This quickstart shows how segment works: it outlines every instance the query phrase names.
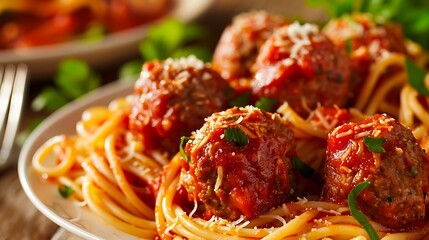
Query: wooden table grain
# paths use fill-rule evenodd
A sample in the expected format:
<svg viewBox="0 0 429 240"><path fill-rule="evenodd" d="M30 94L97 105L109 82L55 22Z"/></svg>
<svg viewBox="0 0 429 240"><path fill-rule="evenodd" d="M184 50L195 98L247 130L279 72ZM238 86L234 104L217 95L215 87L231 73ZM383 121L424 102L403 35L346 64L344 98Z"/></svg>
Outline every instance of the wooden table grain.
<svg viewBox="0 0 429 240"><path fill-rule="evenodd" d="M0 173L0 240L18 239L23 240L37 239L39 240L50 239L57 229L59 227L43 215L32 205L22 189L18 176L16 165L12 166L2 173Z"/></svg>

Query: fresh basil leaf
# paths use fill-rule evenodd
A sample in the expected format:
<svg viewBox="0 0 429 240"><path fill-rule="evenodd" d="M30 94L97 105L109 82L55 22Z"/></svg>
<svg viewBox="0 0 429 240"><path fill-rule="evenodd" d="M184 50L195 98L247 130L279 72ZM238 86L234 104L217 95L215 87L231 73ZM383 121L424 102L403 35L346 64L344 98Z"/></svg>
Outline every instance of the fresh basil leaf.
<svg viewBox="0 0 429 240"><path fill-rule="evenodd" d="M60 194L63 198L67 198L71 196L74 192L74 191L71 187L66 185L61 185L63 186L60 186L58 190Z"/></svg>
<svg viewBox="0 0 429 240"><path fill-rule="evenodd" d="M241 94L233 99L229 101L230 106L240 107L244 107L248 105L249 105L250 101L250 94L249 92L245 92Z"/></svg>
<svg viewBox="0 0 429 240"><path fill-rule="evenodd" d="M278 100L273 98L263 97L262 97L255 103L255 107L256 107L264 111L268 111L266 112L272 111L278 102Z"/></svg>
<svg viewBox="0 0 429 240"><path fill-rule="evenodd" d="M406 59L405 62L405 66L408 78L408 81L411 86L417 91L421 94L425 96L429 96L429 91L426 87L425 84L425 80L426 72L417 66L415 63L408 59Z"/></svg>
<svg viewBox="0 0 429 240"><path fill-rule="evenodd" d="M369 221L357 208L356 204L356 200L360 193L365 189L371 185L371 183L366 181L365 181L356 185L351 191L348 196L348 204L350 211L351 215L357 220L366 231L368 234L371 240L378 240L380 239L377 233Z"/></svg>
<svg viewBox="0 0 429 240"><path fill-rule="evenodd" d="M371 152L378 153L384 153L385 151L384 147L383 149L383 145L386 141L386 139L384 138L366 137L365 137L364 140L364 144L368 147Z"/></svg>
<svg viewBox="0 0 429 240"><path fill-rule="evenodd" d="M180 142L179 151L181 155L186 161L186 162L190 163L190 159L186 154L183 147L183 144L188 141L193 141L194 139L195 138L185 137L187 136L182 136Z"/></svg>
<svg viewBox="0 0 429 240"><path fill-rule="evenodd" d="M292 163L295 168L306 178L311 178L315 171L315 170L308 165L300 159L297 157L292 157Z"/></svg>
<svg viewBox="0 0 429 240"><path fill-rule="evenodd" d="M226 128L224 131L225 138L227 142L233 142L238 146L243 146L249 143L249 139L248 138L240 129L236 128Z"/></svg>

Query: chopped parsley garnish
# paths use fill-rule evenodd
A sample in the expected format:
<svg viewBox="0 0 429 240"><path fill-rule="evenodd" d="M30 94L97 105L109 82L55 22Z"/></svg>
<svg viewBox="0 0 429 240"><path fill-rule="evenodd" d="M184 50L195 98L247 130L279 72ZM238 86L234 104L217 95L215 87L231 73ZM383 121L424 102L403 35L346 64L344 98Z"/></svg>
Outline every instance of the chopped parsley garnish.
<svg viewBox="0 0 429 240"><path fill-rule="evenodd" d="M272 111L275 106L278 102L278 100L273 98L263 97L262 97L255 103L255 107L256 107L264 111L268 111L266 112Z"/></svg>
<svg viewBox="0 0 429 240"><path fill-rule="evenodd" d="M295 168L299 170L302 175L306 178L311 178L311 177L314 173L316 171L300 159L297 157L292 157L292 163Z"/></svg>
<svg viewBox="0 0 429 240"><path fill-rule="evenodd" d="M186 154L183 148L183 144L184 144L186 140L186 142L192 140L190 141L194 140L194 138L183 136L181 138L179 149L179 151L182 157L189 163L190 161L189 157Z"/></svg>
<svg viewBox="0 0 429 240"><path fill-rule="evenodd" d="M63 198L67 198L73 194L74 192L74 191L71 187L66 185L63 185L59 187L58 190L60 194Z"/></svg>
<svg viewBox="0 0 429 240"><path fill-rule="evenodd" d="M408 59L406 59L405 62L405 66L407 74L409 84L417 91L421 94L425 96L429 96L429 89L426 88L425 84L425 80L426 72L417 66L415 63Z"/></svg>
<svg viewBox="0 0 429 240"><path fill-rule="evenodd" d="M225 138L227 142L233 142L238 146L243 146L249 143L249 139L248 138L240 129L236 128L226 128L224 131Z"/></svg>
<svg viewBox="0 0 429 240"><path fill-rule="evenodd" d="M393 202L394 200L395 199L391 196L387 197L387 199L388 202Z"/></svg>
<svg viewBox="0 0 429 240"><path fill-rule="evenodd" d="M370 186L370 182L365 181L356 185L351 191L348 196L348 204L350 211L351 215L357 220L366 231L368 234L371 240L378 240L380 239L377 233L369 221L363 214L363 213L358 210L356 204L356 200L360 193L369 186Z"/></svg>
<svg viewBox="0 0 429 240"><path fill-rule="evenodd" d="M351 54L353 49L352 46L352 40L353 40L352 38L348 38L345 42L345 44L347 55L350 55Z"/></svg>
<svg viewBox="0 0 429 240"><path fill-rule="evenodd" d="M384 153L385 151L385 150L382 145L386 142L386 139L384 138L366 137L364 139L364 144L368 147L371 152L378 153Z"/></svg>
<svg viewBox="0 0 429 240"><path fill-rule="evenodd" d="M250 93L248 92L247 92L240 94L240 95L233 99L229 101L230 106L240 107L244 107L248 105L250 102Z"/></svg>

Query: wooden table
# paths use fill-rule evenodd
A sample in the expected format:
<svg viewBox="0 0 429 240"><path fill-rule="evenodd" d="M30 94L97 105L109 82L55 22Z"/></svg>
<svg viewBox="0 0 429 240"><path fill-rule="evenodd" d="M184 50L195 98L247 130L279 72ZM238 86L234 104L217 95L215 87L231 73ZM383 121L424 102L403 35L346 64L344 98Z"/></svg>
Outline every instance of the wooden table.
<svg viewBox="0 0 429 240"><path fill-rule="evenodd" d="M0 175L0 240L7 239L49 239L56 230L57 229L57 225L49 220L39 212L37 210L28 199L21 187L15 165L8 170L4 172Z"/></svg>
<svg viewBox="0 0 429 240"><path fill-rule="evenodd" d="M18 177L16 165L0 173L0 240L4 240L9 239L13 240L20 239L20 240L33 239L41 240L46 239L81 239L77 237L66 233L37 210L28 199L21 187ZM236 0L217 0L207 13L197 20L219 35L223 29L224 26L230 22L232 16L240 12L252 9L265 9L269 11L309 20L320 19L321 11L310 11L303 5L303 1L291 1L273 0L269 1L251 0L242 1ZM30 92L38 89L41 86L34 86L31 83ZM27 105L24 114L31 114ZM59 231L55 236L58 229Z"/></svg>

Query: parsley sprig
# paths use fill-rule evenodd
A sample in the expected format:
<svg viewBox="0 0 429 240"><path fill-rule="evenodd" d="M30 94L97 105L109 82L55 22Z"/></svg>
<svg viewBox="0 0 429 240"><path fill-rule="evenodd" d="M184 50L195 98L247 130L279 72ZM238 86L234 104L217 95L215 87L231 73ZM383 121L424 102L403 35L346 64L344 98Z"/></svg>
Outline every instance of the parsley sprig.
<svg viewBox="0 0 429 240"><path fill-rule="evenodd" d="M66 185L61 185L63 186L59 186L58 190L60 194L63 198L67 198L71 196L74 192L74 191L70 186Z"/></svg>
<svg viewBox="0 0 429 240"><path fill-rule="evenodd" d="M369 221L363 214L363 213L358 210L356 204L356 200L357 198L363 190L370 186L372 184L369 182L365 181L356 185L349 194L348 197L348 203L351 215L357 220L366 231L368 234L371 240L378 240L380 239L377 233Z"/></svg>
<svg viewBox="0 0 429 240"><path fill-rule="evenodd" d="M190 159L186 154L183 147L183 144L185 144L189 141L193 141L194 139L194 138L183 136L182 136L180 140L180 142L179 151L181 155L186 161L186 162L190 163Z"/></svg>
<svg viewBox="0 0 429 240"><path fill-rule="evenodd" d="M230 127L232 128L226 128L224 131L225 138L227 142L233 142L238 146L244 146L249 143L249 140L245 133L240 130L240 129Z"/></svg>
<svg viewBox="0 0 429 240"><path fill-rule="evenodd" d="M365 137L363 141L364 141L364 144L368 147L371 152L378 153L384 153L385 151L384 147L383 149L383 145L386 141L386 139L384 138L369 137Z"/></svg>
<svg viewBox="0 0 429 240"><path fill-rule="evenodd" d="M429 96L429 89L425 86L425 82L426 72L415 64L414 62L409 59L405 59L405 66L409 84L421 94L425 96Z"/></svg>
<svg viewBox="0 0 429 240"><path fill-rule="evenodd" d="M278 100L273 98L263 97L262 97L255 103L255 107L256 107L264 111L270 112L271 111L272 111L278 102Z"/></svg>

